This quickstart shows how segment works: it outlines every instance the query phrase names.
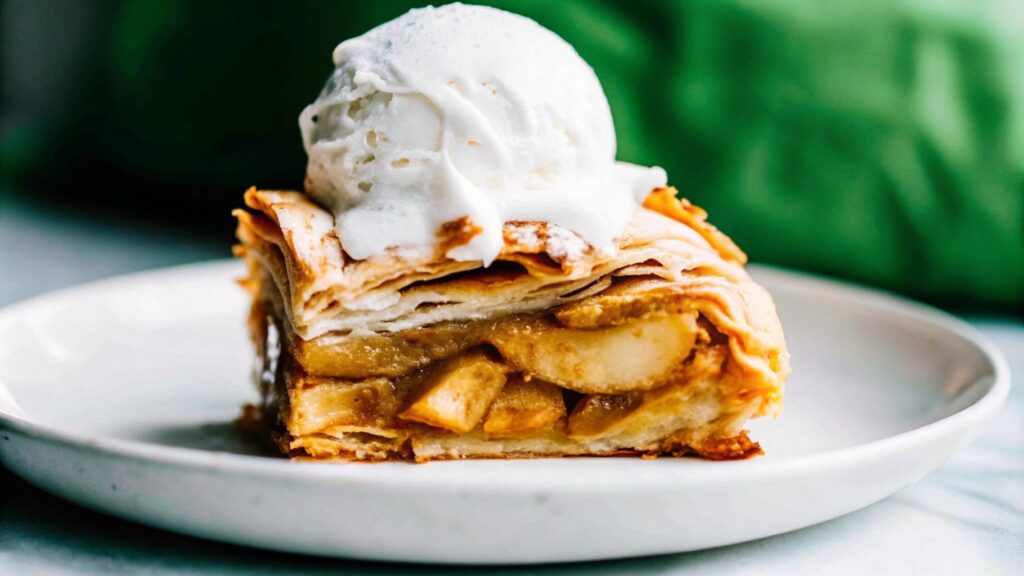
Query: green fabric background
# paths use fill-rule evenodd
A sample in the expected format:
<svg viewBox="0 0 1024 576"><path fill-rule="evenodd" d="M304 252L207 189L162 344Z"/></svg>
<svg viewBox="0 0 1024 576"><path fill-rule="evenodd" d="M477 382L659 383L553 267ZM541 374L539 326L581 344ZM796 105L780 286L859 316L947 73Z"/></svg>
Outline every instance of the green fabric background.
<svg viewBox="0 0 1024 576"><path fill-rule="evenodd" d="M509 0L491 4L530 16L567 39L596 70L613 106L621 159L664 166L681 193L708 210L712 219L757 261L793 266L876 284L936 302L1024 309L1024 2L949 0L823 2L812 0L577 1ZM49 107L26 105L0 143L5 175L16 187L72 198L85 192L98 201L142 208L179 204L208 226L230 226L222 216L248 184L299 187L304 164L296 118L328 76L333 45L423 2L236 3L158 1L86 3L87 15L72 23L82 34L69 63L50 73L64 76L65 97Z"/></svg>

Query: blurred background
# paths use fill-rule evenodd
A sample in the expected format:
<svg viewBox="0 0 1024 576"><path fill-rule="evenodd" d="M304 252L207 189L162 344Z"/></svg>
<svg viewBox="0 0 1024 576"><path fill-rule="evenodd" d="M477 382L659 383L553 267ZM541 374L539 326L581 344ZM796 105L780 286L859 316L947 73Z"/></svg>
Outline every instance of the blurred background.
<svg viewBox="0 0 1024 576"><path fill-rule="evenodd" d="M509 0L490 3L529 16L568 40L596 70L610 99L618 133L620 159L666 167L671 181L758 262L780 264L872 284L957 309L1018 312L1024 308L1024 0L864 0L841 2L806 0L595 0L589 1ZM253 2L72 0L62 1L4 0L0 5L0 252L9 252L4 262L45 259L47 243L63 247L63 268L90 248L93 261L133 258L129 244L172 256L151 263L228 255L234 226L229 214L247 186L300 188L305 164L297 123L299 111L315 98L331 70L330 51L339 42L424 3L411 1ZM93 222L116 240L100 245L85 240ZM2 269L9 283L22 272Z"/></svg>

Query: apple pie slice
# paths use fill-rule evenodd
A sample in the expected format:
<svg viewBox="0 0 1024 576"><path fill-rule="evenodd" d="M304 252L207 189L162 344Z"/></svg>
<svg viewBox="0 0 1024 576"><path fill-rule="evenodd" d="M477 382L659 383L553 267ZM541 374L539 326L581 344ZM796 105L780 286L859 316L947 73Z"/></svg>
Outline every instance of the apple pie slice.
<svg viewBox="0 0 1024 576"><path fill-rule="evenodd" d="M254 410L281 451L293 457L346 460L416 460L601 455L695 454L709 459L739 459L762 453L742 428L748 419L778 412L789 358L771 298L744 271L745 256L727 237L705 221L705 212L676 197L672 187L652 192L610 254L596 250L571 231L542 222L515 221L504 224L502 252L492 265L448 259L445 254L473 238L480 230L467 217L441 227L435 247L393 250L361 261L348 257L335 232L333 216L303 193L250 189L245 195L246 210L238 210L238 254L248 265L242 284L253 296L249 322L258 357L256 373L262 403Z"/></svg>

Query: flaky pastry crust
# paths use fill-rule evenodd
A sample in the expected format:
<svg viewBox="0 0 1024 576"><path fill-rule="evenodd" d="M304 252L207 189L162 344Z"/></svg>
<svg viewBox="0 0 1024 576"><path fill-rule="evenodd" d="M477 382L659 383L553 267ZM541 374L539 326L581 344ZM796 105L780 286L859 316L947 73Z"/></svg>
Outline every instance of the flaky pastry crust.
<svg viewBox="0 0 1024 576"><path fill-rule="evenodd" d="M246 210L236 210L239 255L250 271L242 282L254 299L249 323L257 347L262 404L248 416L260 416L282 451L295 457L366 460L638 454L647 456L692 453L711 459L745 458L761 451L741 428L749 418L777 413L789 367L784 338L770 296L746 274L746 255L726 236L706 222L706 213L665 188L653 191L609 254L595 249L571 231L543 222L507 222L503 229L504 245L495 265L451 260L445 254L481 232L467 217L442 226L435 247L391 250L363 261L349 258L334 231L333 216L302 193L252 189L245 193Z"/></svg>

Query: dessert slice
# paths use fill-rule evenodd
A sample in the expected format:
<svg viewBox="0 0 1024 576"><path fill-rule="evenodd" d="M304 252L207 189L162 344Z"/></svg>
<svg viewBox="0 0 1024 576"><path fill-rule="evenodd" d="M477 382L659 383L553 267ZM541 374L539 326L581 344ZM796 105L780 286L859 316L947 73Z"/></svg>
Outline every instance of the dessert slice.
<svg viewBox="0 0 1024 576"><path fill-rule="evenodd" d="M338 45L333 54L334 70L317 99L303 110L299 121L308 158L303 192L249 190L238 216L238 254L249 266L243 284L253 297L250 324L257 351L261 406L246 413L259 415L268 435L286 455L322 459L373 460L633 454L695 454L713 459L745 458L761 451L742 429L748 418L777 413L789 360L771 298L745 274L745 254L706 221L705 212L677 198L663 169L618 162L611 110L595 73L565 41L527 18L492 8L455 4L413 11Z"/></svg>
<svg viewBox="0 0 1024 576"><path fill-rule="evenodd" d="M234 211L238 221L236 254L246 261L248 273L242 283L253 297L249 322L258 357L256 373L261 392L260 414L267 434L284 453L294 457L351 460L415 460L596 455L694 454L711 459L742 459L762 452L742 428L750 418L777 413L788 368L788 356L772 300L746 273L744 253L705 220L705 212L676 197L674 188L658 188L646 198L610 251L597 250L575 233L547 222L513 221L503 224L501 251L492 265L449 258L450 250L467 244L481 232L468 217L442 225L435 244L418 249L392 249L364 259L349 258L335 231L335 217L303 193L249 189L244 196L247 209Z"/></svg>

